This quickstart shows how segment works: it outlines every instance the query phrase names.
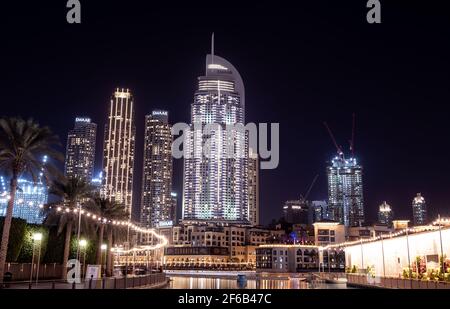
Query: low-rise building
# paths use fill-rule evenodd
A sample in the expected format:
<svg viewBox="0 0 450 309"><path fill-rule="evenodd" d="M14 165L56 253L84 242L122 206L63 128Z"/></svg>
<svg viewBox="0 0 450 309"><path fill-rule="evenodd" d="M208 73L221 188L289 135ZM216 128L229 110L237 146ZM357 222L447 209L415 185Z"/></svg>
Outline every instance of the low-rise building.
<svg viewBox="0 0 450 309"><path fill-rule="evenodd" d="M352 241L362 239L368 239L372 238L377 237L383 234L388 234L392 232L394 230L386 225L379 224L375 224L375 225L356 227L349 227L347 231L347 239L348 241Z"/></svg>
<svg viewBox="0 0 450 309"><path fill-rule="evenodd" d="M314 228L315 246L325 246L330 244L334 244L341 243L345 241L345 227L343 224L333 221L320 221L322 222L317 222L313 224Z"/></svg>

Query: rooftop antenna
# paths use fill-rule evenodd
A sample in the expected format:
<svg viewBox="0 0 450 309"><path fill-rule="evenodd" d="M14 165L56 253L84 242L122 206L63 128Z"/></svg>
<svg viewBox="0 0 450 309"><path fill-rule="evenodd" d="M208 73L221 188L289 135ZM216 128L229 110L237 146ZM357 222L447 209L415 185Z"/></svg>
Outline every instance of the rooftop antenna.
<svg viewBox="0 0 450 309"><path fill-rule="evenodd" d="M353 113L352 116L352 133L350 143L350 149L352 157L353 159L354 157L354 144L355 128L355 113Z"/></svg>
<svg viewBox="0 0 450 309"><path fill-rule="evenodd" d="M213 62L211 62L213 65L214 61L214 33L213 31L211 38L211 61Z"/></svg>

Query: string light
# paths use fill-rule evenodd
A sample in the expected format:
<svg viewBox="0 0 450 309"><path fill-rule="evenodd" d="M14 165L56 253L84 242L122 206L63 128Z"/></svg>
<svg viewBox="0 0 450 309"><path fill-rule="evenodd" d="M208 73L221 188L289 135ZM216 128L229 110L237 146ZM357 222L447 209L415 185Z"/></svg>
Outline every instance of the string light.
<svg viewBox="0 0 450 309"><path fill-rule="evenodd" d="M112 247L111 251L127 253L135 251L153 250L164 247L168 244L168 240L162 235L157 234L154 229L142 228L133 223L129 221L123 221L111 220L105 217L98 216L85 211L81 209L80 214L89 218L99 223L104 224L109 224L122 227L127 226L132 230L142 234L152 235L159 240L159 243L155 245L149 245L138 247L132 248L128 250L113 248ZM77 213L79 211L76 208L72 209L69 207L64 207L58 206L56 209L57 212L73 213Z"/></svg>

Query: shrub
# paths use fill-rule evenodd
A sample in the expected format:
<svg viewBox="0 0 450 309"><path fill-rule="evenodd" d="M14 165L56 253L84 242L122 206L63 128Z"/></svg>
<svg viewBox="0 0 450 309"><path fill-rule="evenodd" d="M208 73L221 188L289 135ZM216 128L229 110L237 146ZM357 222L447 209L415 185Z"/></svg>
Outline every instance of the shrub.
<svg viewBox="0 0 450 309"><path fill-rule="evenodd" d="M25 233L26 225L26 221L22 219L16 218L12 218L11 227L9 237L9 241L6 262L16 262L18 258L23 244ZM4 217L0 217L0 236L3 232Z"/></svg>

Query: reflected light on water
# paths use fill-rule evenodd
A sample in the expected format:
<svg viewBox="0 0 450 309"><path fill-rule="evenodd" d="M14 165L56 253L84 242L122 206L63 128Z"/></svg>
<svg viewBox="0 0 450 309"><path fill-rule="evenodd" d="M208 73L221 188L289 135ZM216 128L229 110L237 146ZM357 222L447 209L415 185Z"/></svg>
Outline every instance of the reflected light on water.
<svg viewBox="0 0 450 309"><path fill-rule="evenodd" d="M169 288L176 289L240 289L244 288L249 289L315 289L319 288L323 289L336 288L346 288L346 284L342 285L319 283L311 284L297 278L283 278L269 279L263 278L259 280L249 279L245 282L238 282L238 280L230 278L216 278L194 277L171 276L171 280Z"/></svg>

